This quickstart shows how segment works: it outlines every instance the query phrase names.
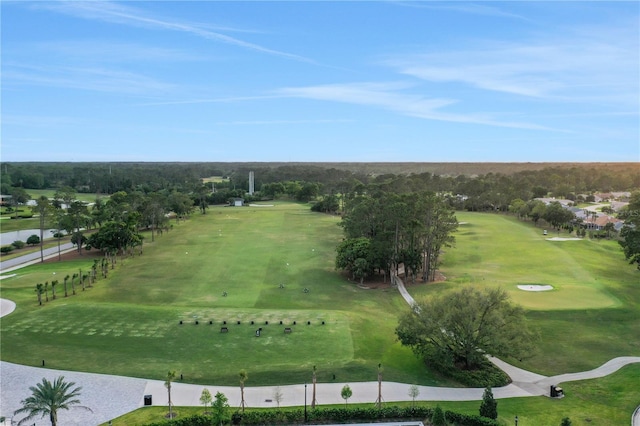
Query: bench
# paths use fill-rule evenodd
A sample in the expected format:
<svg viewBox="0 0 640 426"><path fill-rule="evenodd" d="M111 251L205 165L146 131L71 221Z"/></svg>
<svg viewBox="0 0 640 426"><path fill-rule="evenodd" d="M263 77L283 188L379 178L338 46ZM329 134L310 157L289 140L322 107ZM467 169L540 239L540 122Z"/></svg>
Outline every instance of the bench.
<svg viewBox="0 0 640 426"><path fill-rule="evenodd" d="M287 334L291 333L292 331L293 330L289 327L287 327L284 329L284 333Z"/></svg>
<svg viewBox="0 0 640 426"><path fill-rule="evenodd" d="M228 332L228 328L226 327L221 327L220 332L222 333L226 333Z"/></svg>

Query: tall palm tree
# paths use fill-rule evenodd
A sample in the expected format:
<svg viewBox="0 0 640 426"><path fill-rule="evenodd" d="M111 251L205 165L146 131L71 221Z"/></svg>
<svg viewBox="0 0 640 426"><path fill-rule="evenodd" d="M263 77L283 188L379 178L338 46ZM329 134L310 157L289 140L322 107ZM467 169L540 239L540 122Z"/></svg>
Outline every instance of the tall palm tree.
<svg viewBox="0 0 640 426"><path fill-rule="evenodd" d="M313 388L313 392L311 406L312 409L315 409L316 403L317 403L316 398L316 385L317 381L316 374L316 367L314 364L313 369L312 380Z"/></svg>
<svg viewBox="0 0 640 426"><path fill-rule="evenodd" d="M169 416L170 419L174 418L173 417L172 407L171 394L171 384L175 379L177 375L176 370L168 371L165 382L165 387L167 388L168 394Z"/></svg>
<svg viewBox="0 0 640 426"><path fill-rule="evenodd" d="M46 220L51 211L52 207L48 197L41 195L36 201L36 206L31 209L39 215L40 233L40 256L41 262L44 262L43 246L44 240L44 231Z"/></svg>
<svg viewBox="0 0 640 426"><path fill-rule="evenodd" d="M67 281L69 280L70 276L67 274L64 278L64 297L68 297L67 286Z"/></svg>
<svg viewBox="0 0 640 426"><path fill-rule="evenodd" d="M20 403L24 406L13 413L15 414L28 413L28 416L18 422L18 426L30 420L39 415L43 417L48 414L52 426L56 426L58 422L57 416L58 410L68 410L73 406L87 410L92 411L90 408L80 405L80 401L77 398L80 394L81 387L72 388L76 384L73 382L65 382L64 376L60 376L51 382L45 378L34 387L30 387L32 394Z"/></svg>
<svg viewBox="0 0 640 426"><path fill-rule="evenodd" d="M245 383L248 378L248 374L246 370L242 369L239 373L240 384L241 392L241 406L243 413L245 408L244 389L244 385Z"/></svg>

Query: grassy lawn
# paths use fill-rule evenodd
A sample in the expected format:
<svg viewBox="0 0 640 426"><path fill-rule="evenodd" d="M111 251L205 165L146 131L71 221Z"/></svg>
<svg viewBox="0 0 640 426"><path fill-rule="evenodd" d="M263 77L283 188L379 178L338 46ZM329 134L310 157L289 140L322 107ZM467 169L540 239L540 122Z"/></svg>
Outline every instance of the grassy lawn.
<svg viewBox="0 0 640 426"><path fill-rule="evenodd" d="M161 379L166 369L177 369L193 383L235 384L237 372L244 367L250 372L252 385L298 383L306 380L312 365L318 366L320 380L330 381L334 375L343 380L374 380L377 364L383 362L388 380L417 381L425 384L448 383L427 371L411 352L395 342L394 331L398 311L407 307L396 291L359 289L334 271L334 249L341 236L337 217L312 213L306 205L280 203L271 208L213 208L205 215L194 214L188 222L175 223L172 231L145 243L144 256L126 259L93 287L72 297L64 298L61 284L57 289L59 299L38 307L33 289L35 284L90 268L92 254L86 253L87 259L63 263L51 262L18 270L18 276L2 280L2 296L18 302L17 312L2 320L3 360L38 366L44 357L51 368L91 371ZM219 333L224 320L228 322L229 333ZM284 326L294 327L293 334L284 334ZM263 327L262 337L255 338L255 329Z"/></svg>
<svg viewBox="0 0 640 426"><path fill-rule="evenodd" d="M408 307L393 289L361 289L334 271L335 247L342 236L337 217L310 212L307 205L277 202L275 207L211 208L206 215L194 214L189 221L174 223L172 231L145 242L144 255L120 261L105 280L99 280L94 287L64 299L62 285L57 286L58 300L37 306L34 285L90 268L96 253L86 253L84 258L62 263L49 262L16 271L17 276L0 281L1 296L17 302L17 311L1 321L2 360L37 366L46 358L47 367L161 379L168 369L176 369L190 383L237 385L237 371L244 368L250 373L249 386L300 383L309 379L311 366L317 365L319 382L340 381L375 380L378 363L383 362L386 381L448 386L452 383L427 370L411 353L396 342L394 334L398 314ZM639 274L625 259L614 241L547 241L542 229L508 216L459 212L460 225L456 246L445 251L441 270L447 279L442 283L408 285L416 299L463 284L502 286L526 309L528 319L541 336L538 352L521 361L512 359L505 360L545 376L592 369L617 356L640 356ZM528 424L557 424L566 414L576 422L581 412L599 424L620 424L599 419L614 418L616 407L627 420L637 399L638 366L630 366L608 378L562 385L568 397L559 401L542 398L522 398L500 401L499 410L507 419L516 414ZM516 287L522 284L549 284L555 289L548 292L525 292ZM442 403L443 408L455 406L476 414L478 403ZM254 337L257 327L264 328L260 338ZM229 333L219 333L226 320ZM292 334L284 334L284 326L293 327ZM627 402L627 393L636 398Z"/></svg>

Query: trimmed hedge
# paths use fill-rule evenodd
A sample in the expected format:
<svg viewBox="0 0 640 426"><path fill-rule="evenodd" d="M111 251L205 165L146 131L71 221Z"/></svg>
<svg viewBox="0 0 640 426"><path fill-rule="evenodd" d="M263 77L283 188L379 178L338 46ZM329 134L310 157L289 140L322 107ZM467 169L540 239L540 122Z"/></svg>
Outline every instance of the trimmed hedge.
<svg viewBox="0 0 640 426"><path fill-rule="evenodd" d="M408 407L386 406L378 409L374 407L366 408L324 408L307 411L308 423L344 423L382 420L397 421L402 420L406 421L415 420L427 421L433 415L434 409L426 407ZM271 425L304 424L304 410L299 408L285 410L269 409L247 411L243 413L237 412L233 414L232 419L233 424L248 425ZM497 421L475 415L468 415L446 411L445 417L449 423L461 426L499 426ZM195 415L188 417L147 424L147 426L211 426L211 416Z"/></svg>

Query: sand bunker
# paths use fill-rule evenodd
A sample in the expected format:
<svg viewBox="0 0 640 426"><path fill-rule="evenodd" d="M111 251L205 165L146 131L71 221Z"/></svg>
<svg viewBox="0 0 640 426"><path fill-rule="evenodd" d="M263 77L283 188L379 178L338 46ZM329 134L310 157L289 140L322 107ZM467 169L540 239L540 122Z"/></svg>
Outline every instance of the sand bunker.
<svg viewBox="0 0 640 426"><path fill-rule="evenodd" d="M550 241L579 241L583 239L579 238L566 238L558 237L554 237L552 238L548 238L545 240Z"/></svg>
<svg viewBox="0 0 640 426"><path fill-rule="evenodd" d="M554 288L550 285L519 285L517 286L520 290L529 291L548 291L553 289Z"/></svg>

